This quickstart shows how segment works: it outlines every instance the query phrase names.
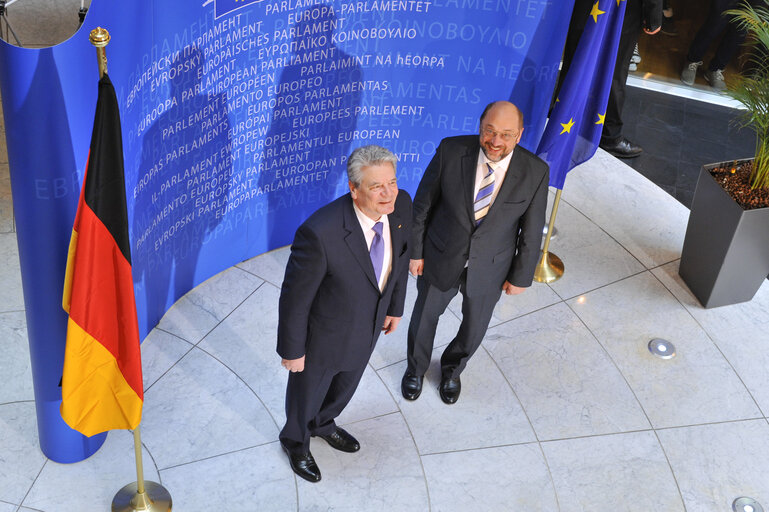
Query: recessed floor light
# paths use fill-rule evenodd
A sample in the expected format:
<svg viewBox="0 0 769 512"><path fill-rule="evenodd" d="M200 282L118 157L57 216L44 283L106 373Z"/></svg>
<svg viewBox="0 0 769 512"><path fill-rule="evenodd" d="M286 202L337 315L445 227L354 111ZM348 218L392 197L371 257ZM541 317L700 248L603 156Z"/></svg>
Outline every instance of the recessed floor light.
<svg viewBox="0 0 769 512"><path fill-rule="evenodd" d="M650 341L648 345L649 351L654 355L660 358L665 359L669 359L673 358L676 354L674 345L670 342L659 338L655 338Z"/></svg>
<svg viewBox="0 0 769 512"><path fill-rule="evenodd" d="M755 499L748 497L740 497L735 499L732 505L732 510L735 512L764 512L762 507Z"/></svg>

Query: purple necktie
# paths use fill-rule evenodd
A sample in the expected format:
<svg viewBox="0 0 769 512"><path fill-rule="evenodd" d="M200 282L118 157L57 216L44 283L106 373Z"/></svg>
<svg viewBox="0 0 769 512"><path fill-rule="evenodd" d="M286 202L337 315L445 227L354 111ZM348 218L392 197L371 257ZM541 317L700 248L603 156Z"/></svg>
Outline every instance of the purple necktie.
<svg viewBox="0 0 769 512"><path fill-rule="evenodd" d="M375 234L370 247L370 256L373 266L377 282L379 282L382 271L384 255L384 243L382 235L383 227L383 223L380 221L375 223L375 224L372 228Z"/></svg>
<svg viewBox="0 0 769 512"><path fill-rule="evenodd" d="M481 181L479 190L476 196L474 204L474 210L476 225L479 225L488 212L490 207L495 179L493 168L487 163L487 168L488 172Z"/></svg>

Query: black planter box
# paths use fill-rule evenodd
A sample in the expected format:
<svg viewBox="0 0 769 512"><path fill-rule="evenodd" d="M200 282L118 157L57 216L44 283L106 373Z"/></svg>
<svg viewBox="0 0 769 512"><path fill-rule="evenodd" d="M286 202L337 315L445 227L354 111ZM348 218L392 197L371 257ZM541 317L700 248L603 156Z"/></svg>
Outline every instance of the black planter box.
<svg viewBox="0 0 769 512"><path fill-rule="evenodd" d="M705 308L717 307L751 300L769 274L769 208L743 210L715 180L708 171L722 164L710 164L702 167L695 191L680 261L679 274L695 296Z"/></svg>

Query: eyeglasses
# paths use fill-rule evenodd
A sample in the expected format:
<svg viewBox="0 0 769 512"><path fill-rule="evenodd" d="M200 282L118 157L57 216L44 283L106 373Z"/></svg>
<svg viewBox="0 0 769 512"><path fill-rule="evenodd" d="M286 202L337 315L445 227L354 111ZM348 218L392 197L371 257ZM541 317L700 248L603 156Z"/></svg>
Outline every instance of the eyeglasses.
<svg viewBox="0 0 769 512"><path fill-rule="evenodd" d="M488 127L483 127L481 132L484 136L490 139L495 138L493 137L498 136L505 142L511 142L519 135L515 132L498 132Z"/></svg>

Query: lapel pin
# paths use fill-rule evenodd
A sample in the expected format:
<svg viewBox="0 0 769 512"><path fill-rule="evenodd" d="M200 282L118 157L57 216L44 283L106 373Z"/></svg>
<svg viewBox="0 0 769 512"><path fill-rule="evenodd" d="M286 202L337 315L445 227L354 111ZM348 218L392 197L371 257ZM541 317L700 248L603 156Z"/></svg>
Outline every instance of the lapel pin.
<svg viewBox="0 0 769 512"><path fill-rule="evenodd" d="M402 226L400 223L398 226L398 228L399 230Z"/></svg>

